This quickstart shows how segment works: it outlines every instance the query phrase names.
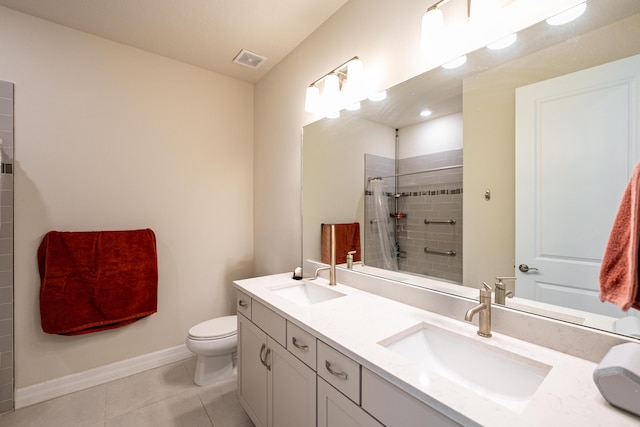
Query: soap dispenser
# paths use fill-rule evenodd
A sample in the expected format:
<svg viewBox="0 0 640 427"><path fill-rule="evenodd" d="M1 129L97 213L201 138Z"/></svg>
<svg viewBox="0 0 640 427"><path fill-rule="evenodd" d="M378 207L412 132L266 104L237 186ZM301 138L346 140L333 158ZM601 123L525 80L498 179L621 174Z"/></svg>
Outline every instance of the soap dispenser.
<svg viewBox="0 0 640 427"><path fill-rule="evenodd" d="M348 269L352 269L353 267L353 255L357 252L355 251L350 251L348 252L347 253L346 260Z"/></svg>

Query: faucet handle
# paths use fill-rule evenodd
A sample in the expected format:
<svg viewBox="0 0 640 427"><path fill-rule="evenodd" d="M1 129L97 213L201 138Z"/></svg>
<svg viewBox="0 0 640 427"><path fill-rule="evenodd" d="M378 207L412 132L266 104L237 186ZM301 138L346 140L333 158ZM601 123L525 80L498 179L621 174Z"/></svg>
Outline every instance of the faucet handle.
<svg viewBox="0 0 640 427"><path fill-rule="evenodd" d="M484 289L481 289L481 291L490 291L494 290L485 282L482 282Z"/></svg>
<svg viewBox="0 0 640 427"><path fill-rule="evenodd" d="M517 280L517 278L516 277L504 276L498 276L495 278L497 282L502 282L504 280Z"/></svg>

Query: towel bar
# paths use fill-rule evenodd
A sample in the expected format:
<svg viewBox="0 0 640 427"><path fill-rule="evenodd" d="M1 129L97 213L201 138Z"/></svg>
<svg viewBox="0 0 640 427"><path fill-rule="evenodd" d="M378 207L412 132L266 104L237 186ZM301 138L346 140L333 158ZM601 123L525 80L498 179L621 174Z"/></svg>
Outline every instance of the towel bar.
<svg viewBox="0 0 640 427"><path fill-rule="evenodd" d="M456 224L456 220L455 219L441 220L433 220L425 219L424 222L424 224Z"/></svg>
<svg viewBox="0 0 640 427"><path fill-rule="evenodd" d="M424 250L425 253L443 255L452 256L456 256L456 252L454 250L444 251L440 251L431 249L427 247L425 247Z"/></svg>

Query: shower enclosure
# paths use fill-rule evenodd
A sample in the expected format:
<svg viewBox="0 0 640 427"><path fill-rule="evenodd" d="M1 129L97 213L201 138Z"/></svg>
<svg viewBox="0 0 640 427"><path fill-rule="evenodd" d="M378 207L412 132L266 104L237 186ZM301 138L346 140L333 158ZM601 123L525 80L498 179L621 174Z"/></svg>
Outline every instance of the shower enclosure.
<svg viewBox="0 0 640 427"><path fill-rule="evenodd" d="M365 190L365 230L364 259L365 265L396 271L403 271L458 283L462 282L462 149L395 160L367 154L365 158L365 170L367 186Z"/></svg>

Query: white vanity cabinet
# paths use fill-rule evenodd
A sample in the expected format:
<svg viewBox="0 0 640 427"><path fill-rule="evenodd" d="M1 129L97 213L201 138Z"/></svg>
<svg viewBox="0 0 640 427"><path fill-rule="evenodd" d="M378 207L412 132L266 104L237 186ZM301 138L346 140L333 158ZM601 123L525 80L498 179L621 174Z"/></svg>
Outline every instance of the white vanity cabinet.
<svg viewBox="0 0 640 427"><path fill-rule="evenodd" d="M362 407L382 422L388 427L451 427L460 425L402 390L363 367L362 372Z"/></svg>
<svg viewBox="0 0 640 427"><path fill-rule="evenodd" d="M318 380L318 427L385 427L377 421L358 406L328 383L319 377Z"/></svg>
<svg viewBox="0 0 640 427"><path fill-rule="evenodd" d="M238 397L243 407L257 427L312 427L316 425L316 373L295 357L278 342L285 344L286 336L286 320L257 302L253 301L251 305L253 322L239 313L238 318Z"/></svg>

